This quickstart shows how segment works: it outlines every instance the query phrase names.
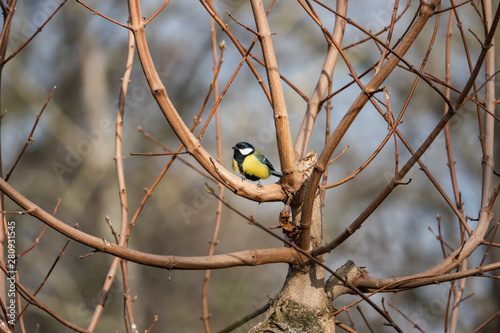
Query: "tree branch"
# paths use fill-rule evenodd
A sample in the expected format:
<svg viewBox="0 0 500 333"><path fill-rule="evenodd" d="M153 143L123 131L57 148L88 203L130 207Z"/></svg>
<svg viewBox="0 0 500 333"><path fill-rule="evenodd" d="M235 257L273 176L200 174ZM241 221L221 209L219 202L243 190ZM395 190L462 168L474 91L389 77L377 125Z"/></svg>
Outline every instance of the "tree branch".
<svg viewBox="0 0 500 333"><path fill-rule="evenodd" d="M296 170L295 155L291 136L287 110L277 62L271 37L271 32L267 20L266 14L261 0L251 0L253 12L258 31L270 88L275 125L278 149L283 177L281 181L282 184L293 189L295 186Z"/></svg>
<svg viewBox="0 0 500 333"><path fill-rule="evenodd" d="M150 266L169 269L190 270L219 269L241 266L254 266L273 263L298 263L303 261L303 257L293 249L289 248L281 248L259 249L243 251L211 256L200 256L186 257L167 255L161 255L151 254L127 248L109 242L105 239L96 237L76 229L59 220L26 198L2 179L0 177L0 190L20 206L28 213L62 234L82 244L93 248L99 252L108 253L126 260L140 264Z"/></svg>
<svg viewBox="0 0 500 333"><path fill-rule="evenodd" d="M335 46L335 44L327 38L328 46L328 51L315 89L312 96L307 105L307 109L296 141L295 148L301 159L305 156L314 125L323 103L323 99L327 92L329 84L331 84L333 78L333 74L340 52ZM343 40L346 23L344 19L339 16L336 16L335 24L332 36L337 45L341 46ZM337 1L336 11L346 17L347 11L347 0Z"/></svg>
<svg viewBox="0 0 500 333"><path fill-rule="evenodd" d="M126 98L134 57L134 41L132 32L129 29L128 50L127 59L124 73L121 84L116 121L115 144L115 159L118 182L121 211L121 226L119 244L120 246L127 247L129 235L128 228L128 207L126 195L125 178L123 165L122 144L123 122ZM88 327L89 331L94 332L101 317L109 294L110 289L114 280L121 260L119 257L115 257L109 269L102 289L100 298ZM128 279L124 271L122 271L124 280ZM125 295L128 291L124 290Z"/></svg>
<svg viewBox="0 0 500 333"><path fill-rule="evenodd" d="M137 50L145 76L153 95L165 117L181 142L183 143L187 150L198 162L205 169L216 179L236 194L257 202L276 201L286 201L287 195L280 185L276 184L268 185L260 187L249 182L242 182L241 178L228 170L205 150L198 139L193 135L180 116L169 98L166 89L160 79L153 62L151 56L146 40L143 21L138 0L129 0L129 9L131 20L131 29L133 32L136 40Z"/></svg>
<svg viewBox="0 0 500 333"><path fill-rule="evenodd" d="M500 269L500 262L496 262L484 266L448 274L418 274L410 276L387 279L379 279L371 277L367 275L362 276L355 282L352 283L365 292L372 292L383 289L383 292L396 292L398 291L412 289L424 286L458 280L463 278L477 276L484 276L483 273Z"/></svg>
<svg viewBox="0 0 500 333"><path fill-rule="evenodd" d="M320 181L322 175L334 151L355 119L366 104L371 96L392 72L400 60L408 50L421 32L427 21L432 15L435 8L440 1L434 0L432 2L423 4L421 10L421 14L393 55L387 61L359 95L344 116L328 141L317 161L314 172L311 176L311 180L306 190L304 210L302 217L301 226L303 230L301 234L300 245L302 249L308 249L310 242L310 234L309 230L311 221L312 211L312 206L314 195ZM394 186L389 189L387 196L397 184L390 182ZM408 170L403 173L404 176ZM368 215L372 212L371 210Z"/></svg>
<svg viewBox="0 0 500 333"><path fill-rule="evenodd" d="M479 56L473 71L457 100L444 116L441 119L424 142L407 162L399 172L380 194L341 235L339 235L336 239L325 245L312 251L312 255L320 255L334 249L354 233L371 214L385 199L399 183L407 173L426 151L444 127L456 112L463 104L482 66L487 52L491 45L500 17L500 5L496 13L490 30L485 40L482 51ZM318 183L321 176L319 171L324 170L317 167L312 175ZM483 194L486 189L486 191L493 193L492 182L488 189L483 188ZM322 161L321 165L326 165L324 161L326 157L320 158L318 162ZM490 210L483 206L482 211L486 209L489 213ZM331 142L334 136L332 134L332 139L328 141ZM322 155L326 152L326 147ZM350 111L344 118L348 116ZM342 120L340 126L344 122Z"/></svg>

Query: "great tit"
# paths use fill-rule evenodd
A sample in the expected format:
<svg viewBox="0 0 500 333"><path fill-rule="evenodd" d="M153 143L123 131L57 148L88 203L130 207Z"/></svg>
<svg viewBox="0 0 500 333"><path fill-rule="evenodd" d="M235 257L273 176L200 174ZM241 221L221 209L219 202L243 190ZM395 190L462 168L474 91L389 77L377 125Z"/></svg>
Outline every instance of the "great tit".
<svg viewBox="0 0 500 333"><path fill-rule="evenodd" d="M282 173L276 171L270 161L261 153L250 144L246 142L238 142L232 149L234 150L233 161L233 169L239 171L241 175L250 180L255 181L259 181L259 185L261 179L265 179L272 175L279 177L282 177Z"/></svg>

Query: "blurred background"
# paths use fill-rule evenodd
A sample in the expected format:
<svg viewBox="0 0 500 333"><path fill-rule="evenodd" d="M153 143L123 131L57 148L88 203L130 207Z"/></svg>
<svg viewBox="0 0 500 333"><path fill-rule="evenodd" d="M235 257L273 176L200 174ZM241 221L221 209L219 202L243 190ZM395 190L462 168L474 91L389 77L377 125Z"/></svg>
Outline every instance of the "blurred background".
<svg viewBox="0 0 500 333"><path fill-rule="evenodd" d="M114 154L114 136L118 97L127 54L128 31L98 16L70 0L34 40L3 69L2 110L8 110L2 120L2 154L4 175L9 171L25 143L38 114L54 86L58 86L35 131L34 139L8 183L50 213L61 199L56 217L97 237L113 239L105 219L107 215L118 232L120 212ZM425 270L442 261L441 245L429 228L438 233L437 215L441 216L442 235L452 248L460 247L458 219L417 165L408 175L409 185L399 187L349 240L326 257L327 264L334 270L350 259L376 277L404 276ZM174 105L189 127L201 107L213 77L210 17L198 1L172 1L145 29L156 67ZM207 255L214 227L217 201L203 190L207 179L178 160L174 163L146 205L130 237L130 248L157 254L185 256ZM205 271L168 271L129 263L135 317L140 331L146 330L158 314L153 332L202 332L201 292ZM130 217L135 212L145 193L171 158L131 156L129 152L160 153L161 149L137 130L141 127L169 148L176 150L180 143L155 103L136 58L129 87L124 122L123 152ZM112 257L102 253L78 259L93 250L72 241L37 297L66 319L86 328L97 303ZM269 17L280 72L306 95L311 97L326 53L326 42L319 28L296 2L277 2ZM233 145L239 141L250 141L279 168L271 106L249 69L244 65L220 105L224 165L230 169ZM280 290L287 272L287 264L213 270L208 297L212 330L219 330L263 305ZM332 240L362 212L394 175L394 142L392 138L373 162L353 180L325 192L325 242ZM469 103L451 120L450 129L459 185L466 215L476 219L480 203L482 150L478 139L479 129L475 105ZM333 156L349 145L349 149L329 168L328 183L333 183L355 172L377 148L388 131L387 124L371 104L367 104ZM443 332L450 283L399 293L373 296L378 305L383 297L427 332ZM414 149L418 148L443 114L444 104L439 96L425 84L420 82L399 128ZM459 332L471 332L500 308L500 285L496 279L472 278L467 281L459 322ZM283 246L279 242L225 208L216 253ZM21 258L18 269L22 283L31 290L38 288L67 239L49 228L34 249ZM20 2L17 7L8 55L24 43L60 4L58 0ZM379 32L390 24L394 1L350 1L347 16L371 32ZM249 27L255 27L249 1L216 1L214 6L243 45L249 46L255 35L230 20L225 11ZM422 160L449 196L453 197L443 134L439 136ZM225 191L227 202L267 226L277 226L282 203L252 203ZM123 290L119 272L97 331L123 331ZM393 114L398 115L416 76L399 67L386 82ZM444 81L446 30L449 16L447 11L440 16L438 35L424 71ZM461 90L469 75L462 39L455 27L452 39L452 85ZM16 221L18 254L32 245L45 226L31 217L14 215L7 218ZM348 49L345 53L358 75L379 61L380 51L372 41ZM25 315L26 331L61 332L69 330L40 310L31 306ZM217 26L217 42L227 42L219 80L222 90L242 58L226 35ZM295 140L307 103L284 83L292 135ZM360 92L354 84L332 98L332 130ZM436 20L434 16L405 58L418 69L425 56ZM123 0L85 2L100 12L124 24L129 10ZM473 7L465 4L459 11L463 27L484 38L482 25ZM326 112L319 115L309 149L321 152L325 139ZM392 45L404 33L420 2L414 0L396 25ZM352 81L341 57L334 73L333 92ZM377 332L391 331L368 305L361 303L363 313ZM211 123L201 143L213 156L217 156L215 122ZM347 46L368 37L348 24L343 44ZM329 31L333 30L335 15L315 4L315 8ZM150 0L141 2L144 17L150 17L164 2ZM480 45L470 32L465 35L473 63L480 51ZM399 326L412 333L412 324L390 309ZM409 159L409 151L398 141L400 167ZM357 299L353 296L343 296L332 304L339 309ZM350 310L360 332L366 329L358 311ZM485 263L500 261L499 249L492 249ZM470 259L469 267L478 266L486 247ZM481 332L499 332L499 319ZM17 206L6 199L6 210L18 210ZM360 80L366 84L373 75L373 70ZM181 159L197 165L188 154ZM349 323L344 312L337 319ZM260 57L260 45L252 50ZM264 79L265 69L256 65ZM484 75L480 76L478 86L484 82ZM496 165L500 164L497 146ZM399 4L401 14L406 2ZM378 36L385 41L387 32ZM251 322L238 331L250 328Z"/></svg>

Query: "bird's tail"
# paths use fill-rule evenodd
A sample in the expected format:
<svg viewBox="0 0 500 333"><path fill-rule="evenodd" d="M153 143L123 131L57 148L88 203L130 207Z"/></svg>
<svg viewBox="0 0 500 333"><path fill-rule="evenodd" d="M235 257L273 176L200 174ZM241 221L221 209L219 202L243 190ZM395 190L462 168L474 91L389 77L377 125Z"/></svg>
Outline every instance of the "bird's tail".
<svg viewBox="0 0 500 333"><path fill-rule="evenodd" d="M281 177L280 178L283 176L282 173L275 170L271 170L271 174L277 177Z"/></svg>

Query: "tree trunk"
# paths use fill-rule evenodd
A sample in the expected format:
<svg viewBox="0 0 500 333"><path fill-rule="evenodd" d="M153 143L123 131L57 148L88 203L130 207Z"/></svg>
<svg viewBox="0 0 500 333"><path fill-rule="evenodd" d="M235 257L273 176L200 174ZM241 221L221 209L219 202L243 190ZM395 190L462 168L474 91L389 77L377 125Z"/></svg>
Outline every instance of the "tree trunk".
<svg viewBox="0 0 500 333"><path fill-rule="evenodd" d="M267 332L284 332L331 333L335 332L335 319L332 314L333 310L325 292L325 271L323 267L310 262L305 262L300 265L291 265L283 287L276 297L270 301L270 306L263 321L251 329L248 333ZM318 191L314 201L313 218L311 222L311 246L315 247L321 244L323 235L322 202ZM293 221L295 226L300 225L301 211L303 200L301 196L302 191L298 192L292 204Z"/></svg>

